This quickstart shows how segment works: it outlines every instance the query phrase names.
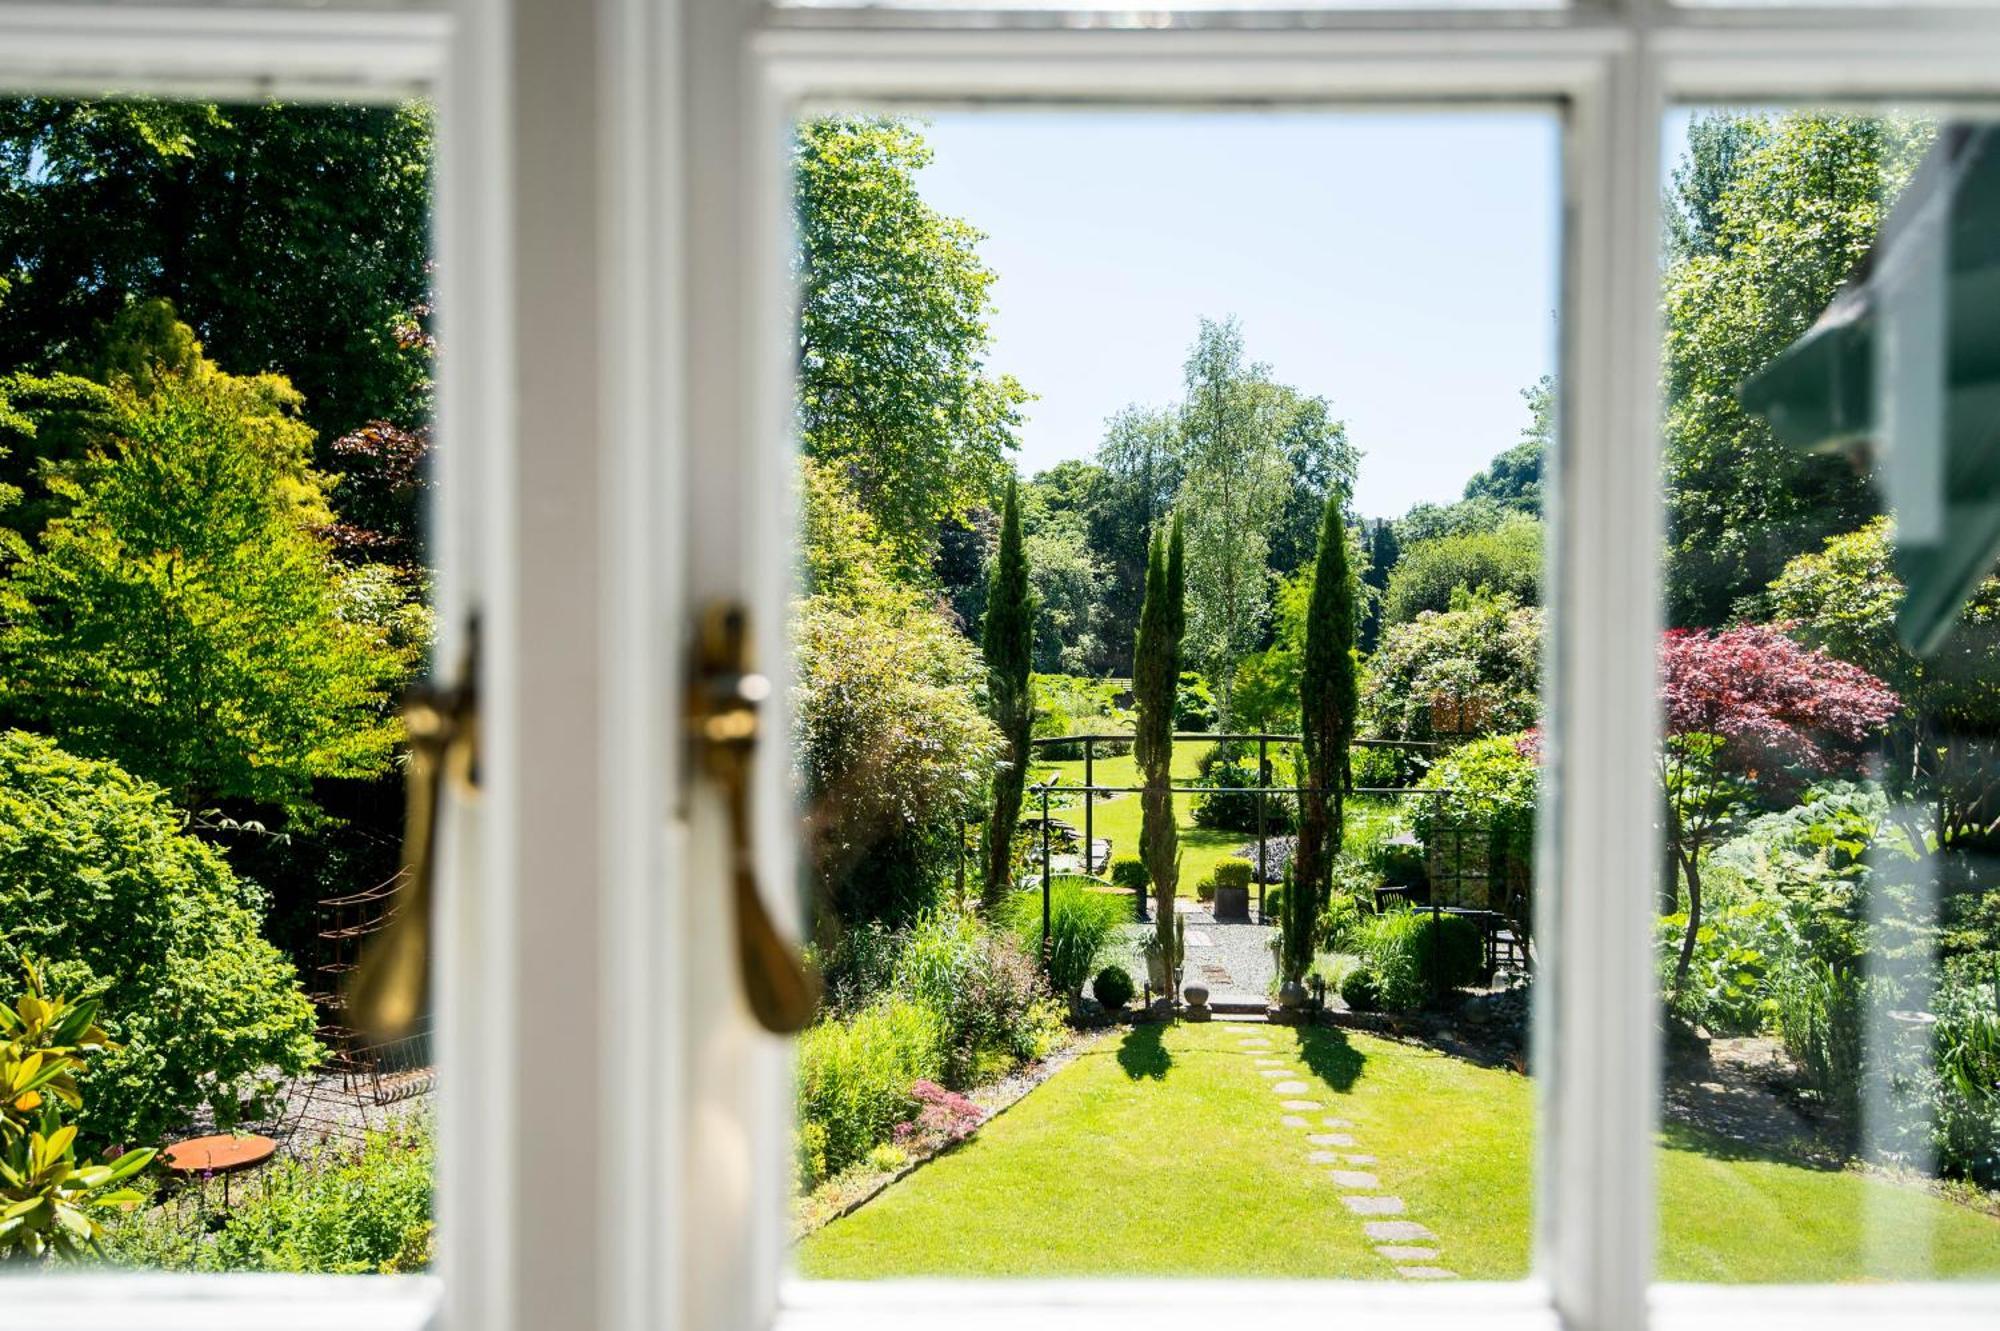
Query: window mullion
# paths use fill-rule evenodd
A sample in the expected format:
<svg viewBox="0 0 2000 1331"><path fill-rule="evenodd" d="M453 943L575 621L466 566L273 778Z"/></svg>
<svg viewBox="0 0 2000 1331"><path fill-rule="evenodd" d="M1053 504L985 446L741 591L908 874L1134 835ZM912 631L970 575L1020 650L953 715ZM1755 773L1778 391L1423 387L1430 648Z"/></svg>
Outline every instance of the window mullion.
<svg viewBox="0 0 2000 1331"><path fill-rule="evenodd" d="M1607 1330L1643 1327L1652 1252L1652 1148L1657 1078L1651 931L1656 864L1653 750L1656 734L1657 567L1661 525L1656 421L1660 83L1642 34L1572 103L1562 399L1552 648L1554 793L1542 834L1557 910L1541 1001L1549 1069L1541 1144L1542 1262L1566 1326Z"/></svg>

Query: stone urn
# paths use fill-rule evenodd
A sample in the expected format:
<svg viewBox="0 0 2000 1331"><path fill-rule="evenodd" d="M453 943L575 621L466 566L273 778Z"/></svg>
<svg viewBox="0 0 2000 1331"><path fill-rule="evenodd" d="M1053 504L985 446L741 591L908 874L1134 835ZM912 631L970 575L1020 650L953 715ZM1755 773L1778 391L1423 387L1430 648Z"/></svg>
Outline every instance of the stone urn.
<svg viewBox="0 0 2000 1331"><path fill-rule="evenodd" d="M1210 996L1208 988L1204 985L1198 984L1190 984L1183 989L1183 996L1190 1007L1199 1009L1206 1008Z"/></svg>
<svg viewBox="0 0 2000 1331"><path fill-rule="evenodd" d="M1278 994L1278 1005L1282 1008L1294 1012L1304 1007L1308 997L1306 989L1298 980L1287 980L1280 987Z"/></svg>

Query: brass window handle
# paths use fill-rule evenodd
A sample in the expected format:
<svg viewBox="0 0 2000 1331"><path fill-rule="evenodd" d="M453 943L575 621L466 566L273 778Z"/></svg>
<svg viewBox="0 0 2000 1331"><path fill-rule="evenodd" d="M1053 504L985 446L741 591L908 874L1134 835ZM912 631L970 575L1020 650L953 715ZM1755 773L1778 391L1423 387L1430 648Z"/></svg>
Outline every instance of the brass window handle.
<svg viewBox="0 0 2000 1331"><path fill-rule="evenodd" d="M718 604L704 612L697 634L686 716L697 768L716 783L729 825L730 871L738 961L746 1001L755 1020L766 1030L780 1035L799 1031L810 1023L818 1005L820 986L796 945L781 936L758 890L751 825L751 786L754 754L760 731L759 705L770 692L769 680L749 668L750 648L745 611L735 604Z"/></svg>
<svg viewBox="0 0 2000 1331"><path fill-rule="evenodd" d="M407 1032L424 1009L429 983L431 924L438 821L448 780L468 795L474 790L477 737L478 626L475 620L469 630L467 656L454 683L442 686L428 681L410 687L402 711L410 752L406 779L406 819L402 855L404 885L392 915L368 943L348 986L347 1007L354 1027L376 1039L390 1039Z"/></svg>

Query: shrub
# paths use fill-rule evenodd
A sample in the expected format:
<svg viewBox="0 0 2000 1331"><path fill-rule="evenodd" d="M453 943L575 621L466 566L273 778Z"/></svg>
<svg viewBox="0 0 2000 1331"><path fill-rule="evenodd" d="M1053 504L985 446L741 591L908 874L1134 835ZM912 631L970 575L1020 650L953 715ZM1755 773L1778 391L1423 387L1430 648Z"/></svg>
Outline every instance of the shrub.
<svg viewBox="0 0 2000 1331"><path fill-rule="evenodd" d="M1011 1061L1038 1057L1047 1050L1046 1020L1035 1010L1041 999L1039 979L1034 965L1011 938L989 932L974 915L946 907L925 915L902 936L890 976L894 992L931 1008L945 1022L946 1064L943 1081L959 1088L972 1084L982 1055L1000 1051Z"/></svg>
<svg viewBox="0 0 2000 1331"><path fill-rule="evenodd" d="M1376 973L1370 966L1363 964L1353 968L1343 977L1339 986L1339 995L1349 1008L1358 1012L1371 1012L1379 1009L1382 1004L1380 982Z"/></svg>
<svg viewBox="0 0 2000 1331"><path fill-rule="evenodd" d="M831 918L849 926L875 919L900 926L936 902L939 888L953 872L960 845L959 817L982 804L1000 752L1000 734L977 705L987 678L978 651L943 615L914 595L839 596L823 592L800 603L793 628L797 651L795 750L809 812L806 825L813 878Z"/></svg>
<svg viewBox="0 0 2000 1331"><path fill-rule="evenodd" d="M1352 949L1365 916L1360 897L1335 890L1329 896L1319 922L1319 947L1347 952Z"/></svg>
<svg viewBox="0 0 2000 1331"><path fill-rule="evenodd" d="M1855 971L1813 957L1782 967L1773 988L1779 1038L1811 1086L1827 1103L1844 1110L1853 1110L1859 1098L1864 1050L1864 982Z"/></svg>
<svg viewBox="0 0 2000 1331"><path fill-rule="evenodd" d="M256 1111L280 1075L302 1073L318 1058L313 1007L300 990L293 966L262 935L263 896L234 875L214 849L182 832L183 821L162 789L132 777L111 763L75 758L44 739L17 731L0 734L0 967L16 971L32 955L53 991L102 999L105 1028L119 1045L80 1076L85 1105L78 1124L91 1142L153 1142L206 1104L225 1127Z"/></svg>
<svg viewBox="0 0 2000 1331"><path fill-rule="evenodd" d="M1473 741L1449 752L1430 770L1429 785L1443 793L1418 802L1412 814L1412 830L1427 849L1432 890L1447 886L1453 894L1445 904L1505 911L1526 927L1533 879L1532 861L1539 769L1526 735L1500 735ZM1484 879L1485 892L1477 893L1469 884Z"/></svg>
<svg viewBox="0 0 2000 1331"><path fill-rule="evenodd" d="M115 1214L118 1206L140 1200L138 1192L118 1186L152 1161L151 1150L127 1151L112 1162L98 1163L77 1158L74 1126L64 1124L65 1111L81 1107L74 1075L107 1049L108 1035L95 1023L96 1001L75 1002L44 990L37 972L29 968L24 992L11 1006L0 1001L0 1266L26 1259L76 1255L103 1236L97 1214Z"/></svg>
<svg viewBox="0 0 2000 1331"><path fill-rule="evenodd" d="M1197 900L1204 903L1212 902L1216 895L1218 884L1215 874L1210 874L1199 880L1195 886Z"/></svg>
<svg viewBox="0 0 2000 1331"><path fill-rule="evenodd" d="M1382 1006L1399 1010L1417 1007L1438 992L1464 985L1477 977L1483 961L1483 944L1478 930L1468 919L1441 914L1435 922L1427 911L1403 909L1386 912L1364 920L1355 932L1359 952L1375 975Z"/></svg>
<svg viewBox="0 0 2000 1331"><path fill-rule="evenodd" d="M1226 857L1216 864L1213 874L1217 886L1247 888L1252 880L1256 868L1251 861L1238 857Z"/></svg>
<svg viewBox="0 0 2000 1331"><path fill-rule="evenodd" d="M1101 969L1092 981L1092 989L1096 1000L1106 1008L1115 1011L1123 1008L1131 1001L1137 991L1134 979L1123 966L1114 964Z"/></svg>
<svg viewBox="0 0 2000 1331"><path fill-rule="evenodd" d="M798 1041L796 1087L800 1180L807 1188L861 1160L873 1146L889 1138L895 1125L909 1117L909 1090L916 1081L941 1078L945 1069L948 1033L944 1020L928 1006L895 995L882 999L845 1020L830 1017L807 1030Z"/></svg>
<svg viewBox="0 0 2000 1331"><path fill-rule="evenodd" d="M1150 881L1143 861L1139 856L1115 856L1110 866L1110 881L1117 886L1134 892L1144 892L1148 887Z"/></svg>
<svg viewBox="0 0 2000 1331"><path fill-rule="evenodd" d="M1197 672L1183 671L1179 677L1175 699L1174 727L1176 731L1191 733L1210 731L1216 723L1219 712L1207 680Z"/></svg>
<svg viewBox="0 0 2000 1331"><path fill-rule="evenodd" d="M1101 880L1079 875L1055 875L1050 884L1050 925L1047 970L1050 985L1064 998L1078 998L1097 961L1100 951L1130 917L1131 903L1121 895L1103 892ZM1042 953L1042 894L1038 888L1015 893L1004 907L1004 919L1021 949L1033 957Z"/></svg>
<svg viewBox="0 0 2000 1331"><path fill-rule="evenodd" d="M1193 819L1197 827L1254 833L1258 829L1257 812L1259 797L1253 790L1260 785L1254 761L1241 761L1231 753L1229 745L1216 744L1203 756L1195 782L1219 789L1195 793L1192 803ZM1266 832L1276 835L1290 831L1295 823L1296 800L1288 794L1269 794L1262 796ZM1273 786L1286 783L1274 770ZM1275 769L1278 755L1273 755Z"/></svg>
<svg viewBox="0 0 2000 1331"><path fill-rule="evenodd" d="M1539 720L1538 680L1544 618L1541 610L1490 598L1474 598L1445 612L1426 612L1409 623L1389 626L1371 660L1363 688L1363 708L1369 733L1391 739L1458 739L1523 730Z"/></svg>
<svg viewBox="0 0 2000 1331"><path fill-rule="evenodd" d="M963 1096L927 1080L919 1080L912 1085L908 1094L912 1115L896 1125L892 1133L896 1145L908 1150L934 1151L969 1136L985 1118L985 1111Z"/></svg>
<svg viewBox="0 0 2000 1331"><path fill-rule="evenodd" d="M1441 536L1407 545L1390 575L1384 598L1385 621L1395 625L1414 620L1421 612L1445 612L1468 591L1504 597L1531 606L1540 601L1543 530L1539 520L1525 515L1508 516L1495 529Z"/></svg>

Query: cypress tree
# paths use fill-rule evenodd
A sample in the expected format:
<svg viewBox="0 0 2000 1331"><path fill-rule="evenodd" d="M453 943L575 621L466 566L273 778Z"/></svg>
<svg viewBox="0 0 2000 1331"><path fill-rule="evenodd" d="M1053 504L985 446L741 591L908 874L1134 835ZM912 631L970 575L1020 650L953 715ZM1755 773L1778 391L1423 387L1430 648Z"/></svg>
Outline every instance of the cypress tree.
<svg viewBox="0 0 2000 1331"><path fill-rule="evenodd" d="M1322 907L1333 862L1344 840L1344 776L1358 709L1358 686L1353 648L1356 628L1355 587L1348 556L1348 536L1342 512L1343 495L1337 491L1328 496L1322 523L1307 618L1301 682L1301 726L1306 768L1292 884L1284 901L1282 968L1286 980L1300 980L1312 963L1315 926Z"/></svg>
<svg viewBox="0 0 2000 1331"><path fill-rule="evenodd" d="M983 634L983 650L988 671L990 715L1002 736L1001 764L994 781L993 808L986 827L984 900L989 907L998 903L1012 883L1013 838L1018 822L1029 760L1033 702L1030 677L1033 631L1033 610L1018 507L1017 483L1010 478L1005 495L999 546L990 582Z"/></svg>
<svg viewBox="0 0 2000 1331"><path fill-rule="evenodd" d="M1178 841L1171 790L1172 740L1185 617L1181 527L1177 518L1166 540L1156 531L1150 544L1145 591L1134 655L1135 757L1142 779L1140 854L1153 887L1157 945L1171 956L1176 942L1174 905L1178 882Z"/></svg>

